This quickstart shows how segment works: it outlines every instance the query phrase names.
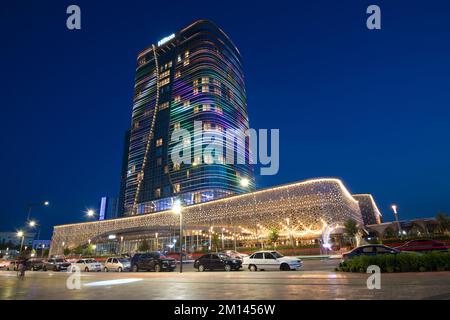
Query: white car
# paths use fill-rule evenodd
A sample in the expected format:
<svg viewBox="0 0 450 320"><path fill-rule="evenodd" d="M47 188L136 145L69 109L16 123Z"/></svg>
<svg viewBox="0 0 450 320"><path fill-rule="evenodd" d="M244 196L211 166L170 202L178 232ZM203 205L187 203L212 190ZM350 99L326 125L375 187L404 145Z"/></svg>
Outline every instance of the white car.
<svg viewBox="0 0 450 320"><path fill-rule="evenodd" d="M79 268L81 272L82 271L88 272L97 271L102 271L102 265L94 259L81 259L71 264L68 271L74 272L75 270L75 266Z"/></svg>
<svg viewBox="0 0 450 320"><path fill-rule="evenodd" d="M131 264L129 259L121 258L117 258L111 257L106 260L106 261L104 265L104 270L105 272L112 271L122 272L123 271L130 271L131 269Z"/></svg>
<svg viewBox="0 0 450 320"><path fill-rule="evenodd" d="M294 270L299 270L302 266L302 261L297 258L284 256L276 251L258 251L249 256L244 258L243 264L243 268L247 268L251 271L264 270L279 270L283 271Z"/></svg>
<svg viewBox="0 0 450 320"><path fill-rule="evenodd" d="M11 261L7 260L0 260L0 269L4 269L9 270L8 268L9 268Z"/></svg>

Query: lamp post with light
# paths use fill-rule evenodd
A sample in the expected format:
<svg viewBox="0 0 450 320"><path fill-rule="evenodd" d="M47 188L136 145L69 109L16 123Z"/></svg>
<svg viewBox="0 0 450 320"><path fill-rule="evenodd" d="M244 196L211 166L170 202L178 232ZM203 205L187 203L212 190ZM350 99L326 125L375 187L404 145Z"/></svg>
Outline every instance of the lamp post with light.
<svg viewBox="0 0 450 320"><path fill-rule="evenodd" d="M32 210L33 207L42 206L49 206L49 201L42 201L44 202L30 203L26 206L28 207L27 221L31 220L30 219L31 214Z"/></svg>
<svg viewBox="0 0 450 320"><path fill-rule="evenodd" d="M21 237L21 242L20 251L18 252L22 252L22 251L24 240L25 233L24 232L20 230L20 231L17 232L17 235L20 239Z"/></svg>
<svg viewBox="0 0 450 320"><path fill-rule="evenodd" d="M87 219L92 219L94 218L96 214L95 210L91 209L89 209L85 211L86 215L89 218ZM99 226L98 224L98 228L97 230L96 235L98 238L99 232L100 224ZM92 246L93 250L95 250L94 248L98 247L95 245ZM97 237L97 241L98 243L98 239ZM89 241L91 241L90 239Z"/></svg>
<svg viewBox="0 0 450 320"><path fill-rule="evenodd" d="M34 207L42 206L46 206L46 207L50 205L49 201L43 201L41 202L31 203L27 204L28 210L26 222L27 222L29 227L33 228L36 226L36 222L34 221L30 221L32 209ZM40 229L39 227L38 234L38 238L40 238Z"/></svg>
<svg viewBox="0 0 450 320"><path fill-rule="evenodd" d="M183 262L182 251L183 245L182 247L183 241L182 242L183 231L183 227L182 212L182 208L180 200L178 200L178 199L174 201L172 208L172 212L175 214L179 215L179 219L180 229L179 234L180 232L180 273L182 273L183 267Z"/></svg>
<svg viewBox="0 0 450 320"><path fill-rule="evenodd" d="M391 207L394 213L395 218L398 226L398 230L400 234L401 239L403 236L401 225L399 221L398 214L397 208L398 210L398 208L396 204L393 204Z"/></svg>
<svg viewBox="0 0 450 320"><path fill-rule="evenodd" d="M225 250L224 243L224 234L225 228L222 228L222 235L221 233L222 239L222 250Z"/></svg>

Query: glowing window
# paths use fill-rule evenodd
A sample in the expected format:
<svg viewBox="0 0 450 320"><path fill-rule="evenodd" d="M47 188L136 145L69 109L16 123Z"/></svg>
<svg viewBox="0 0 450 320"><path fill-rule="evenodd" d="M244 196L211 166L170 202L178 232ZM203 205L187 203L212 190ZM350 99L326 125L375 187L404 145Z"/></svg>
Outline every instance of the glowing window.
<svg viewBox="0 0 450 320"><path fill-rule="evenodd" d="M169 76L170 74L170 70L166 70L168 71L163 72L160 76L161 79Z"/></svg>
<svg viewBox="0 0 450 320"><path fill-rule="evenodd" d="M159 86L161 87L170 83L170 78L166 78L164 79L159 82Z"/></svg>
<svg viewBox="0 0 450 320"><path fill-rule="evenodd" d="M169 107L169 102L164 102L166 103L162 103L160 106L159 104L159 110L163 110Z"/></svg>

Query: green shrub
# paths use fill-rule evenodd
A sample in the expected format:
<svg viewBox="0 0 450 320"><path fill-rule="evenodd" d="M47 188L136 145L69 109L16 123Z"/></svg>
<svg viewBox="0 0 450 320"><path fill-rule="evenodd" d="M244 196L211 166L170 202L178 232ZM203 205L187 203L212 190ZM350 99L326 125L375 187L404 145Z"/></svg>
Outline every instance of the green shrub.
<svg viewBox="0 0 450 320"><path fill-rule="evenodd" d="M409 272L442 271L450 271L450 252L432 252L430 253L421 254L409 253L403 253L395 255L390 254L373 256L361 256L342 262L339 266L339 271L350 272L366 272L369 265L376 265L380 267L381 272Z"/></svg>

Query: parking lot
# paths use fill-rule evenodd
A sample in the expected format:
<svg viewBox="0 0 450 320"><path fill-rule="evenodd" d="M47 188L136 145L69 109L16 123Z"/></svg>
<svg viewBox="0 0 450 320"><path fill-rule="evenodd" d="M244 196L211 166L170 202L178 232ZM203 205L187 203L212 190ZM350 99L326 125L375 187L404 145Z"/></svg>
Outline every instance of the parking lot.
<svg viewBox="0 0 450 320"><path fill-rule="evenodd" d="M0 271L0 299L168 299L192 299L196 300L213 299L407 299L450 299L450 272L382 274L380 290L368 290L366 284L368 274L341 273L333 271L339 260L306 260L302 271L262 271L254 272L244 271L222 272L196 272L190 264L184 265L183 273L176 272L140 272L136 273L98 272L80 273L80 289L68 289L67 280L73 274L64 272L27 271L25 279L19 280L14 271Z"/></svg>

